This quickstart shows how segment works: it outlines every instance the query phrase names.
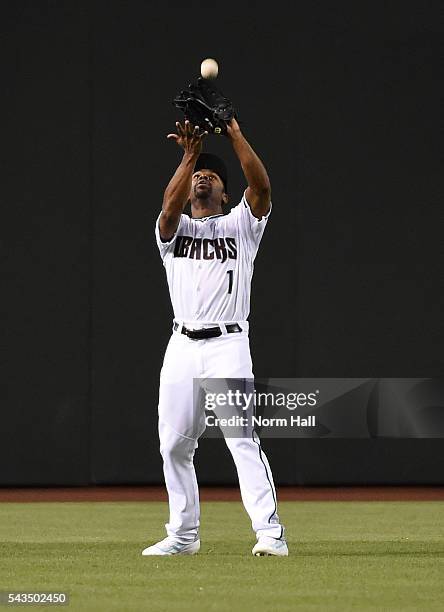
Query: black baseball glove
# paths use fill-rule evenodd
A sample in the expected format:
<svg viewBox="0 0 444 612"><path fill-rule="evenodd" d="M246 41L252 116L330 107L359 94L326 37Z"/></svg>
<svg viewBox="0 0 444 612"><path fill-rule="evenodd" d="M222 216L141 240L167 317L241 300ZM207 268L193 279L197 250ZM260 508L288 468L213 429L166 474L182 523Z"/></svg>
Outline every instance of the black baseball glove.
<svg viewBox="0 0 444 612"><path fill-rule="evenodd" d="M227 124L232 118L236 116L232 103L221 91L214 86L211 80L199 77L196 83L190 83L187 90L184 90L174 98L173 104L181 110L185 116L194 126L198 126L210 133L221 134L225 134L227 130Z"/></svg>

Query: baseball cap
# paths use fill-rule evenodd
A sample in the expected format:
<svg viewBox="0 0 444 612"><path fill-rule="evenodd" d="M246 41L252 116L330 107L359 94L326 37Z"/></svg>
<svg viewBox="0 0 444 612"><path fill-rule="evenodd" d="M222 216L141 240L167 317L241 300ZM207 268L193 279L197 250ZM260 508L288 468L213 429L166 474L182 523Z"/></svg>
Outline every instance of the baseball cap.
<svg viewBox="0 0 444 612"><path fill-rule="evenodd" d="M222 159L215 155L210 153L201 153L196 162L194 171L197 172L198 170L205 169L211 170L217 174L220 178L224 185L225 191L227 194L227 169L225 163Z"/></svg>

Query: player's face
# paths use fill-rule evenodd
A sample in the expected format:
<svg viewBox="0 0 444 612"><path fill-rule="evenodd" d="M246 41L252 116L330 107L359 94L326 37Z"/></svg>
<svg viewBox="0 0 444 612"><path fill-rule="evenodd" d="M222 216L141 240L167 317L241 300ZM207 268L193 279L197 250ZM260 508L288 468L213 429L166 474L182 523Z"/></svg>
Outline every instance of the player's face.
<svg viewBox="0 0 444 612"><path fill-rule="evenodd" d="M215 199L221 201L225 190L224 185L220 177L215 173L210 170L203 169L194 173L192 178L191 199L197 198L203 200Z"/></svg>

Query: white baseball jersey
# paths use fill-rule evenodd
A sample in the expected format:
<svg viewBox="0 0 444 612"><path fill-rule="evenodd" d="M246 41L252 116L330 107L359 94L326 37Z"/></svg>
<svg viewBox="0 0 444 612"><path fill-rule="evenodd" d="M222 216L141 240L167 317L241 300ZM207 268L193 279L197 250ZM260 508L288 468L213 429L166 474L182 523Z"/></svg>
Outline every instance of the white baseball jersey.
<svg viewBox="0 0 444 612"><path fill-rule="evenodd" d="M180 321L205 324L212 323L226 323L247 320L250 309L250 296L254 262L263 233L271 211L271 205L268 214L260 219L253 215L244 194L241 202L228 213L196 219L182 213L177 231L170 241L166 242L161 240L159 229L159 217L156 223L155 234L160 253L166 272L170 295L175 319Z"/></svg>

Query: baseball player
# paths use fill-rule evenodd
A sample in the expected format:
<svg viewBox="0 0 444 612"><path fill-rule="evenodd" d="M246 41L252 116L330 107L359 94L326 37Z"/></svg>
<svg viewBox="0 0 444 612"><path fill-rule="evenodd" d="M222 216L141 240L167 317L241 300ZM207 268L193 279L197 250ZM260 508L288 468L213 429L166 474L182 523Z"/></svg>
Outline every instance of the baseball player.
<svg viewBox="0 0 444 612"><path fill-rule="evenodd" d="M199 527L199 495L193 459L198 440L205 428L205 410L193 400L193 379L253 379L248 332L248 319L253 264L271 209L269 178L263 164L243 135L235 118L228 124L227 135L239 160L248 185L239 204L225 215L222 208L228 201L227 172L224 162L214 155L201 153L203 140L207 132L188 122L176 123L177 133L167 135L184 150L182 160L165 190L162 209L155 227L156 239L166 273L174 313L173 330L165 355L160 377L159 402L158 408L160 448L169 500L169 521L166 525L167 538L143 550L142 555L174 555L195 554L200 550ZM256 433L252 430L248 436L230 436L223 432L237 469L243 504L250 518L258 541L252 551L253 555L289 555L283 528L277 513L276 493L269 464ZM189 200L191 204L191 218L182 212Z"/></svg>

